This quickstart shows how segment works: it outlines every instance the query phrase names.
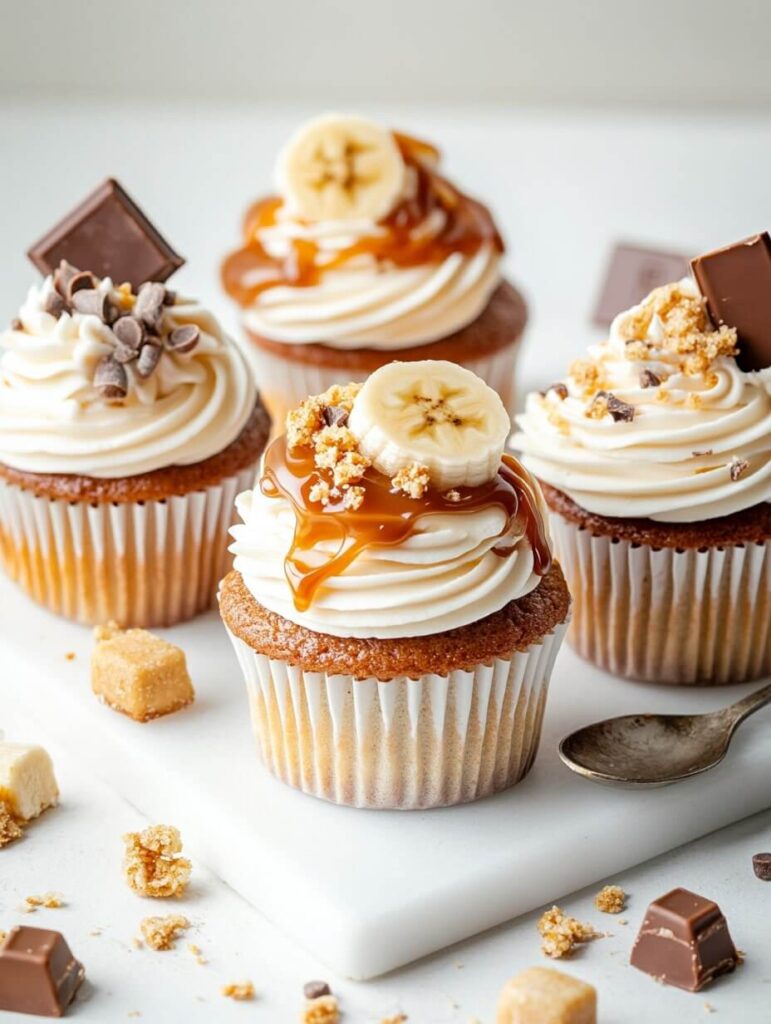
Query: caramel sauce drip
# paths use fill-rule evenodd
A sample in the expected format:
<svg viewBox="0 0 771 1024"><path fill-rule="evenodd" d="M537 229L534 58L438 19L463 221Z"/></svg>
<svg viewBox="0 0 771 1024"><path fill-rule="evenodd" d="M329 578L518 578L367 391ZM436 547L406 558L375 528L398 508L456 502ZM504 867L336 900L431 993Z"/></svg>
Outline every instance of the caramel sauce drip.
<svg viewBox="0 0 771 1024"><path fill-rule="evenodd" d="M503 539L517 524L519 534L525 534L532 548L535 572L542 577L550 570L551 558L544 525L532 482L523 467L512 456L504 455L497 476L484 486L456 488L461 499L454 501L431 489L417 500L392 487L390 479L373 468L368 469L360 483L365 489L364 501L357 510L344 508L342 495L325 506L310 500L310 489L321 479L331 484L331 473L316 468L312 450L306 446L288 450L285 436L281 436L267 449L260 489L267 498L285 497L294 509L296 524L293 542L285 560L285 571L298 611L306 611L327 579L343 573L365 549L376 547L397 546L413 534L424 517L443 513L455 515L474 512L498 505L506 513L506 522L500 534ZM336 552L319 565L311 565L306 557L324 541L336 545ZM514 547L503 544L494 552L503 557L510 554Z"/></svg>
<svg viewBox="0 0 771 1024"><path fill-rule="evenodd" d="M305 287L318 284L326 270L335 270L363 253L402 268L439 263L456 251L472 256L485 244L491 244L501 253L505 247L486 206L461 192L434 170L438 152L428 144L403 134L393 133L405 161L416 172L417 186L414 196L401 202L379 225L386 230L379 234L364 238L328 257L321 267L318 262L319 246L306 239L292 239L287 259L272 258L258 239L261 231L276 224L283 201L277 196L257 201L248 211L244 221L245 244L226 258L221 269L224 289L242 306L250 306L262 291L278 285ZM437 234L423 235L417 230L436 209L444 212L446 222Z"/></svg>

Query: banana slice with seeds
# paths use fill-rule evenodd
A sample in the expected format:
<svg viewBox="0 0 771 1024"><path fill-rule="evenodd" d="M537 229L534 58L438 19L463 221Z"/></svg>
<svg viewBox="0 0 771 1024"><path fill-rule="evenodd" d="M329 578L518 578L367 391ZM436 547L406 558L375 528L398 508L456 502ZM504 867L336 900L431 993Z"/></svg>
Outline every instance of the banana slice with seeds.
<svg viewBox="0 0 771 1024"><path fill-rule="evenodd" d="M471 371L447 361L424 360L412 362L392 362L374 372L365 382L355 401L347 424L359 440L360 449L379 471L391 477L415 461L427 467L432 487L443 490L463 486L476 486L493 479L498 470L510 428L509 417L498 394Z"/></svg>
<svg viewBox="0 0 771 1024"><path fill-rule="evenodd" d="M380 220L390 212L402 195L405 185L406 166L392 132L363 118L330 114L308 123L291 139L280 157L278 167L278 183L290 206L298 215L311 221L344 220Z"/></svg>

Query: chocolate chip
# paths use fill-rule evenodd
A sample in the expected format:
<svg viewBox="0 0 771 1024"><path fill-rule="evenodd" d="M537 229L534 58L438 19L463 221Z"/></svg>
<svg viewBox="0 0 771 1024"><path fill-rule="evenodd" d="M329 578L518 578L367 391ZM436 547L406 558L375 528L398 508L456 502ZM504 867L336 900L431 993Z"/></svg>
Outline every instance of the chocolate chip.
<svg viewBox="0 0 771 1024"><path fill-rule="evenodd" d="M601 391L596 394L596 399L605 399L607 406L607 410L615 422L630 422L634 419L635 411L633 406L620 400L610 392Z"/></svg>
<svg viewBox="0 0 771 1024"><path fill-rule="evenodd" d="M94 384L104 398L111 399L117 399L124 398L128 391L128 379L127 374L123 366L115 360L114 356L104 356L97 365L94 377Z"/></svg>
<svg viewBox="0 0 771 1024"><path fill-rule="evenodd" d="M138 358L139 354L139 350L130 348L119 343L114 346L113 355L117 362L122 364L126 364Z"/></svg>
<svg viewBox="0 0 771 1024"><path fill-rule="evenodd" d="M309 1000L315 1000L331 994L330 986L325 981L309 981L304 985L303 990L304 997Z"/></svg>
<svg viewBox="0 0 771 1024"><path fill-rule="evenodd" d="M193 350L196 346L200 338L200 330L198 326L194 324L187 324L176 328L169 334L166 340L166 344L171 351L183 353L187 353Z"/></svg>
<svg viewBox="0 0 771 1024"><path fill-rule="evenodd" d="M745 472L749 466L749 462L745 459L737 458L735 456L730 465L730 477L733 482L737 482Z"/></svg>
<svg viewBox="0 0 771 1024"><path fill-rule="evenodd" d="M567 386L562 382L555 382L548 386L541 394L543 398L551 391L555 392L561 400L567 399L569 394Z"/></svg>
<svg viewBox="0 0 771 1024"><path fill-rule="evenodd" d="M44 311L58 318L68 309L67 305L64 299L58 292L54 291L47 295L44 304Z"/></svg>
<svg viewBox="0 0 771 1024"><path fill-rule="evenodd" d="M645 369L640 374L640 386L643 388L647 388L660 386L661 380L658 376L649 369Z"/></svg>
<svg viewBox="0 0 771 1024"><path fill-rule="evenodd" d="M129 349L134 350L135 354L139 351L146 337L146 330L142 321L135 317L130 316L123 316L116 320L112 328L114 334L122 346Z"/></svg>
<svg viewBox="0 0 771 1024"><path fill-rule="evenodd" d="M73 275L67 282L65 296L72 304L74 295L81 290L95 290L98 285L98 281L92 273L87 271L81 271Z"/></svg>
<svg viewBox="0 0 771 1024"><path fill-rule="evenodd" d="M23 325L22 321L18 318L12 318L10 325L10 329L14 331L23 331Z"/></svg>
<svg viewBox="0 0 771 1024"><path fill-rule="evenodd" d="M72 305L75 310L86 315L96 315L104 322L108 322L110 308L109 295L105 292L92 288L74 291L72 298Z"/></svg>
<svg viewBox="0 0 771 1024"><path fill-rule="evenodd" d="M161 346L148 342L143 345L139 353L136 370L141 379L150 377L159 362L162 352Z"/></svg>
<svg viewBox="0 0 771 1024"><path fill-rule="evenodd" d="M78 269L64 259L62 259L53 274L53 283L58 292L64 297L68 297L68 288L70 281L80 273Z"/></svg>
<svg viewBox="0 0 771 1024"><path fill-rule="evenodd" d="M156 282L146 282L140 287L134 309L134 315L138 317L149 327L154 330L158 329L162 320L165 291L163 285Z"/></svg>
<svg viewBox="0 0 771 1024"><path fill-rule="evenodd" d="M163 304L166 306L171 306L175 305L177 297L177 291L169 289L165 289L164 292Z"/></svg>
<svg viewBox="0 0 771 1024"><path fill-rule="evenodd" d="M325 406L322 411L322 416L326 425L334 427L342 427L346 425L348 420L349 414L343 407L332 405L330 406Z"/></svg>
<svg viewBox="0 0 771 1024"><path fill-rule="evenodd" d="M771 881L771 853L758 853L752 857L753 868L756 875L759 879L766 881Z"/></svg>

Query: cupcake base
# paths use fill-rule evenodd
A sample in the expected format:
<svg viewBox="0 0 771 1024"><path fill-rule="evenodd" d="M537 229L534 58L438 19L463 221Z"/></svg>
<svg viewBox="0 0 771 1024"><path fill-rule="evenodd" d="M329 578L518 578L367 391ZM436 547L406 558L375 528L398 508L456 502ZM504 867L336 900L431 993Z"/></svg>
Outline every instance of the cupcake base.
<svg viewBox="0 0 771 1024"><path fill-rule="evenodd" d="M499 393L511 415L514 410L515 370L520 341L527 319L526 305L520 293L508 283L502 283L494 293L485 311L472 323L452 335L434 342L402 349L340 349L319 343L291 344L273 341L246 329L250 343L249 353L257 378L263 386L263 394L276 424L282 424L288 411L298 405L310 394L319 394L333 385L361 379L392 360L444 359L455 362L474 372Z"/></svg>
<svg viewBox="0 0 771 1024"><path fill-rule="evenodd" d="M550 524L555 551L563 564L575 605L568 640L580 655L614 675L650 682L674 684L715 685L745 682L771 674L771 506L761 506L704 523L674 524L643 520L615 520L588 513L559 490L542 484L552 514Z"/></svg>
<svg viewBox="0 0 771 1024"><path fill-rule="evenodd" d="M219 604L246 682L253 725L262 761L277 778L311 795L357 807L403 809L431 808L475 800L512 786L528 773L537 752L552 666L566 629L569 599L562 574L556 567L535 592L482 621L438 636L394 641L341 639L313 633L265 610L251 595L237 572L224 580ZM390 673L396 667L410 671Z"/></svg>

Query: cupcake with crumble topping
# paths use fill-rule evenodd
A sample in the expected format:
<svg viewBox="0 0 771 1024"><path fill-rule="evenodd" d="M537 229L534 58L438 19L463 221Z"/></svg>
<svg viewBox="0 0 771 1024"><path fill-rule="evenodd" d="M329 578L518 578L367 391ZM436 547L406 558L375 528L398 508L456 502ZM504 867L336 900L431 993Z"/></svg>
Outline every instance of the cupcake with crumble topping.
<svg viewBox="0 0 771 1024"><path fill-rule="evenodd" d="M335 386L289 413L286 432L267 449L259 485L237 499L241 523L233 528L235 564L221 586L220 609L246 680L261 759L275 776L304 792L339 803L370 808L427 808L474 800L514 785L528 772L537 751L551 670L566 627L570 598L559 566L552 563L542 501L536 483L513 457L502 454L510 421L499 396L469 370L444 361L394 362L375 371L363 385Z"/></svg>
<svg viewBox="0 0 771 1024"><path fill-rule="evenodd" d="M141 280L132 261L140 249L134 232L132 250L91 222L86 233L93 261L90 269L79 269L64 260L38 285L33 286L9 329L0 336L0 556L6 572L36 600L53 611L87 625L112 620L126 626L170 625L208 609L216 596L217 583L228 567L228 533L235 494L252 484L271 427L244 355L206 308L168 289L160 280ZM108 182L98 201L129 203L115 182ZM96 272L105 267L107 254L116 271L134 278L121 284ZM68 232L81 214L80 208L66 222Z"/></svg>
<svg viewBox="0 0 771 1024"><path fill-rule="evenodd" d="M226 291L239 304L257 374L277 423L308 394L321 391L342 380L360 379L391 360L449 359L474 371L499 393L510 412L513 399L515 362L526 319L526 306L520 293L502 277L503 242L489 209L451 184L439 171L440 154L433 146L358 117L327 115L304 126L286 146L277 163L278 195L257 201L245 217L242 246L225 259L221 273Z"/></svg>
<svg viewBox="0 0 771 1024"><path fill-rule="evenodd" d="M572 365L567 376L543 393L529 395L513 442L527 467L541 482L551 513L551 531L575 604L569 640L581 655L616 675L655 682L705 685L746 681L771 673L771 336L766 326L769 360L749 370L742 334L710 308L696 284L689 278L654 290L641 304L616 316L608 339Z"/></svg>

